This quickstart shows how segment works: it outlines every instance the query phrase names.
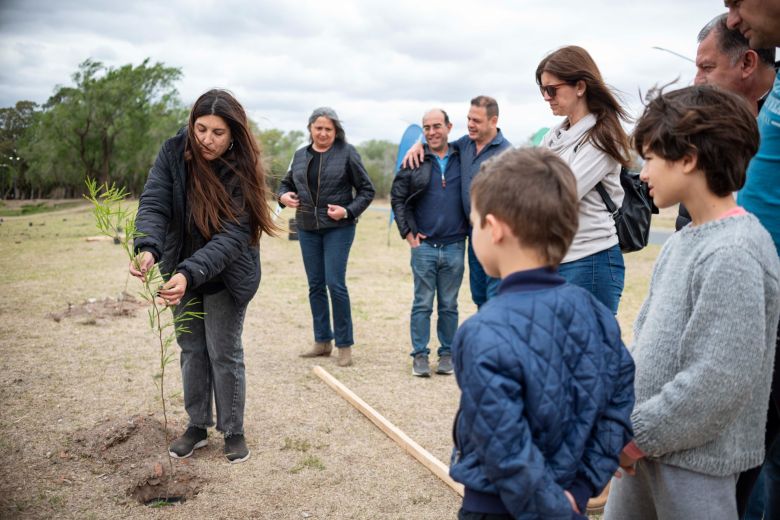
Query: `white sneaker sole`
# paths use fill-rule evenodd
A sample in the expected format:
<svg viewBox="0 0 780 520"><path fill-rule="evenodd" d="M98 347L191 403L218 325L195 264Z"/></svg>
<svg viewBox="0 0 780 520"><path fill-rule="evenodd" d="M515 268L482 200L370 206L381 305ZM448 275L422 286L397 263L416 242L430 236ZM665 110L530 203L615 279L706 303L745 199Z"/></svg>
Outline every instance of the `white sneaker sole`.
<svg viewBox="0 0 780 520"><path fill-rule="evenodd" d="M195 449L203 448L208 445L208 441L209 440L205 439L198 442L194 445L192 450L188 453L184 455L179 455L174 452L169 450L169 454L172 458L181 459L188 458L193 454Z"/></svg>
<svg viewBox="0 0 780 520"><path fill-rule="evenodd" d="M251 450L249 450L246 456L242 458L233 460L228 460L229 463L234 464L245 462L247 460L251 457Z"/></svg>

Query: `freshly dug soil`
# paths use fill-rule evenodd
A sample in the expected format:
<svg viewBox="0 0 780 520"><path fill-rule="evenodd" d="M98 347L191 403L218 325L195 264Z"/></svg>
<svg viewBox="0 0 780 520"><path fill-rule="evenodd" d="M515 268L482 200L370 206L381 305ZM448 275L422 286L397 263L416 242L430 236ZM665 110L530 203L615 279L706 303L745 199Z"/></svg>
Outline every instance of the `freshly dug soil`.
<svg viewBox="0 0 780 520"><path fill-rule="evenodd" d="M202 489L204 480L195 473L186 459L169 462L165 448L175 435L169 434L167 440L162 423L152 416L135 415L129 418L104 420L91 429L83 429L76 432L73 439L73 451L83 459L90 461L102 473L111 473L127 482L127 495L132 497L142 504L149 504L159 502L183 502L196 496Z"/></svg>

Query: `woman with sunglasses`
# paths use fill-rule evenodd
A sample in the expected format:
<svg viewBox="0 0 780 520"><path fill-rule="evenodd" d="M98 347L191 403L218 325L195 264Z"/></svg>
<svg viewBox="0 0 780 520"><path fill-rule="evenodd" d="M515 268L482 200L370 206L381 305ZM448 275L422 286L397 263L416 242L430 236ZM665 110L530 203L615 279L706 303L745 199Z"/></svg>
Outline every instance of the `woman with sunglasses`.
<svg viewBox="0 0 780 520"><path fill-rule="evenodd" d="M624 194L619 181L620 166L628 166L630 162L628 138L620 123L620 119L629 120L627 114L605 83L597 66L586 50L577 46L567 46L553 52L543 59L536 69L536 82L554 114L565 118L561 123L551 129L542 140L542 146L550 149L567 162L576 177L579 202L579 227L572 244L559 269L560 274L571 283L585 288L616 314L624 284L624 264L613 219L595 187L600 182L618 207L622 204Z"/></svg>

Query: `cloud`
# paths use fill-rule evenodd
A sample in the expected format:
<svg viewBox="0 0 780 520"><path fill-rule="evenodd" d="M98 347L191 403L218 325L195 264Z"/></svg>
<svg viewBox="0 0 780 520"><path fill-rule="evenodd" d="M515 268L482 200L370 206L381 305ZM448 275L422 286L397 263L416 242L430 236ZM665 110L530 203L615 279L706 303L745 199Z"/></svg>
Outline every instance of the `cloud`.
<svg viewBox="0 0 780 520"><path fill-rule="evenodd" d="M679 77L681 85L689 84L694 74L693 64L652 48L658 45L694 57L698 29L724 8L717 0L636 2L559 0L555 2L489 0L478 4L464 1L344 0L338 4L305 0L297 2L223 0L107 2L100 0L7 0L0 3L0 106L10 106L22 98L44 103L57 85L68 84L79 63L90 57L115 67L149 58L182 69L183 75L177 86L184 102L191 103L201 92L218 85L234 92L260 126L303 131L308 115L315 106L330 105L340 113L352 142L374 139L397 140L408 123L418 122L424 111L436 105L450 111L456 136L464 133L469 98L484 93L497 98L501 108L500 125L509 138L519 145L538 128L556 123L535 85L534 72L543 55L565 44L579 44L591 51L607 82L622 92L632 114L641 110L638 92Z"/></svg>

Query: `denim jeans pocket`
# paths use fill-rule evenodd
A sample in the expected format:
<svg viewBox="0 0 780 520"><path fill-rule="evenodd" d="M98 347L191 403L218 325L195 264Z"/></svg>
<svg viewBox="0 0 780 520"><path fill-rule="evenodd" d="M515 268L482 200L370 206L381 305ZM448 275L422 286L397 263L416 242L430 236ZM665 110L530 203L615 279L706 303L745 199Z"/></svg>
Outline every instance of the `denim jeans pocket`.
<svg viewBox="0 0 780 520"><path fill-rule="evenodd" d="M608 260L610 275L613 281L623 285L625 277L625 265L623 255L618 244L616 245L606 251Z"/></svg>

